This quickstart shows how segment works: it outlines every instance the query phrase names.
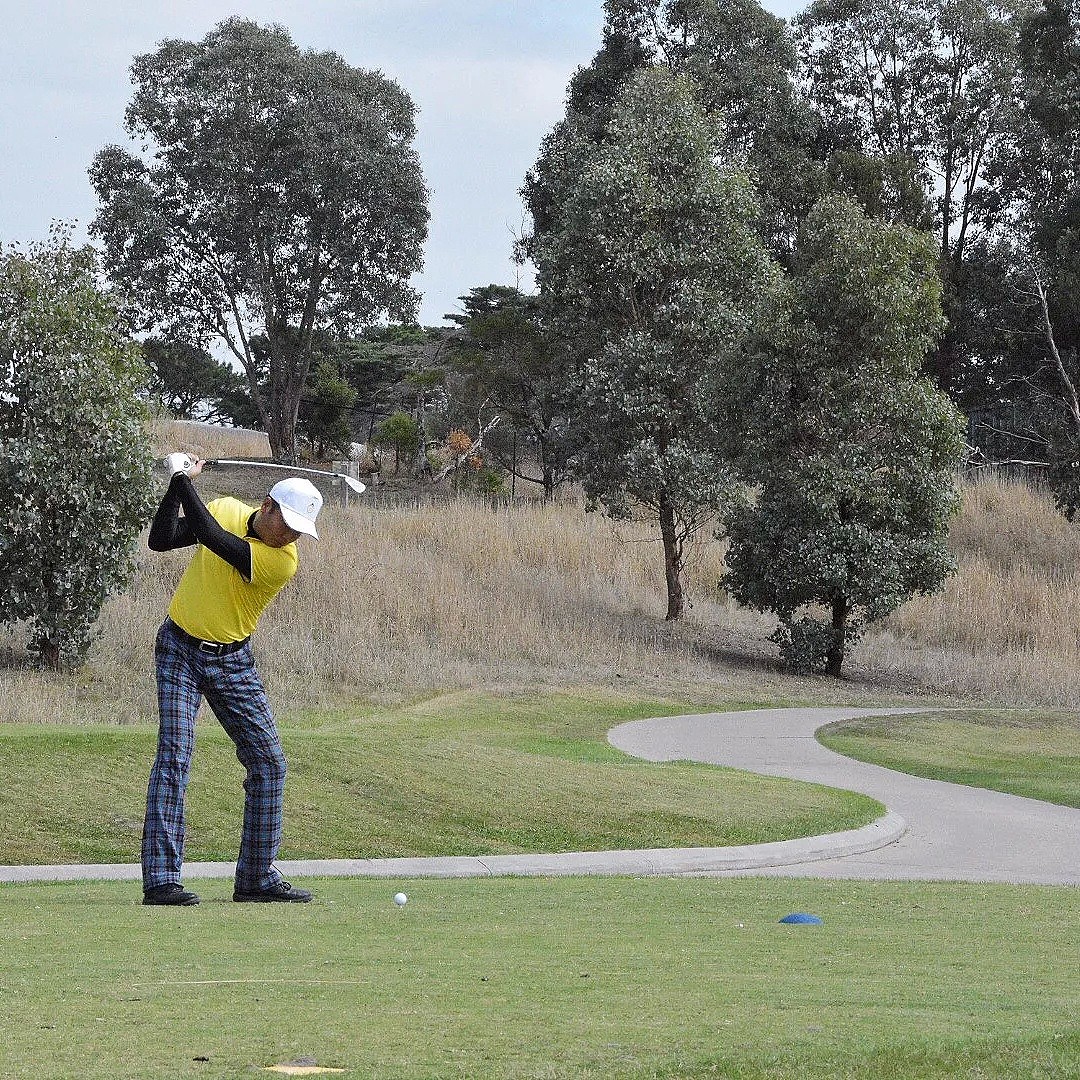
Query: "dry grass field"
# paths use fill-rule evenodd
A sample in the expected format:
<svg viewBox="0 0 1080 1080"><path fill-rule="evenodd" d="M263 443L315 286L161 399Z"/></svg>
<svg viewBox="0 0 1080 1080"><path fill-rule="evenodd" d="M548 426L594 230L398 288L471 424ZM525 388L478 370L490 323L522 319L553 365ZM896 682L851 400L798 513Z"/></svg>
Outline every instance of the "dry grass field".
<svg viewBox="0 0 1080 1080"><path fill-rule="evenodd" d="M301 541L301 572L259 625L256 650L279 711L357 699L392 703L437 690L483 686L618 686L705 700L868 701L910 695L1002 704L1079 705L1080 533L1056 514L1048 497L1022 484L990 478L965 484L963 507L951 533L960 568L941 595L914 600L853 649L843 680L789 678L776 665L771 620L739 609L714 588L722 567L723 545L703 537L690 563L688 617L678 626L664 623L662 556L658 543L644 526L615 526L571 499L547 505L526 500L496 508L481 500L442 501L390 508L356 499L346 508L332 488L320 522L321 542ZM143 550L139 572L126 592L107 603L87 666L74 675L44 675L19 662L23 643L15 633L0 637L0 657L11 692L0 697L0 720L136 722L153 718L152 642L186 555L157 556ZM215 443L213 429L197 428L184 443L174 428L158 431L162 449L180 447L204 455L264 455L253 435ZM206 497L226 490L257 502L268 476L217 472L198 481Z"/></svg>
<svg viewBox="0 0 1080 1080"><path fill-rule="evenodd" d="M1073 707L1080 703L1080 529L1057 513L1049 495L1023 483L990 478L964 484L962 509L951 529L950 540L960 568L938 596L915 599L897 612L858 649L855 669L906 676L929 689L998 703Z"/></svg>
<svg viewBox="0 0 1080 1080"><path fill-rule="evenodd" d="M155 422L152 435L156 447L160 448L163 455L174 450L196 455L201 458L224 457L249 458L270 458L271 454L268 438L263 432L241 429L233 429L190 421L159 420Z"/></svg>

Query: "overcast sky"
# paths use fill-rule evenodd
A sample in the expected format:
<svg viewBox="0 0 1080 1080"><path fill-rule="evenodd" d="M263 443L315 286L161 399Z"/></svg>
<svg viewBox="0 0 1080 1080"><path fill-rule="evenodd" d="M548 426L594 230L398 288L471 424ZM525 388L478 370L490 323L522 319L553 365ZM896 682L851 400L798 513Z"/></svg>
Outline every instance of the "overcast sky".
<svg viewBox="0 0 1080 1080"><path fill-rule="evenodd" d="M353 66L380 70L400 83L418 104L418 148L431 197L425 271L413 282L423 296L420 314L424 325L439 325L445 313L459 310L457 298L472 287L492 283L532 285L511 260L512 239L521 229L523 211L518 191L547 131L562 117L567 82L576 68L589 62L600 44L603 0L234 0L228 3L191 0L0 0L0 244L44 239L52 219L78 222L77 238L82 239L97 205L86 172L95 153L109 143L127 144L121 121L131 90L128 71L132 56L152 50L164 38L198 39L231 14L284 25L301 48L334 49ZM764 7L785 18L805 6L795 0L766 0Z"/></svg>

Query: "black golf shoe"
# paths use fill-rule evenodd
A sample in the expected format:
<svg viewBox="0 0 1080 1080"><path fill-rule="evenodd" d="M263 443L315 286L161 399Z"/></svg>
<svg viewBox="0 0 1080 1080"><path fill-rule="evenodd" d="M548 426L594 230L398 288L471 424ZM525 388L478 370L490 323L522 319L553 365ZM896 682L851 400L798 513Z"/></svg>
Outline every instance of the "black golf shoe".
<svg viewBox="0 0 1080 1080"><path fill-rule="evenodd" d="M185 889L178 883L167 883L144 890L143 905L185 906L199 905L200 899L198 895Z"/></svg>
<svg viewBox="0 0 1080 1080"><path fill-rule="evenodd" d="M251 891L243 891L237 888L233 894L233 901L238 902L267 903L281 902L304 903L311 901L312 893L306 890L296 888L286 881L282 881L266 889Z"/></svg>

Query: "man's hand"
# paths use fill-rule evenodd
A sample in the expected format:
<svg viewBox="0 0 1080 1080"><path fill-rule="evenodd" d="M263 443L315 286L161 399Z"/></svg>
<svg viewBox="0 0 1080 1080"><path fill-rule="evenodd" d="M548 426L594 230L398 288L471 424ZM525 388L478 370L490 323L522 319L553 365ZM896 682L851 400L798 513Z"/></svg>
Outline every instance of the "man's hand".
<svg viewBox="0 0 1080 1080"><path fill-rule="evenodd" d="M181 452L169 454L165 459L165 465L170 477L182 472L191 479L200 474L206 461Z"/></svg>

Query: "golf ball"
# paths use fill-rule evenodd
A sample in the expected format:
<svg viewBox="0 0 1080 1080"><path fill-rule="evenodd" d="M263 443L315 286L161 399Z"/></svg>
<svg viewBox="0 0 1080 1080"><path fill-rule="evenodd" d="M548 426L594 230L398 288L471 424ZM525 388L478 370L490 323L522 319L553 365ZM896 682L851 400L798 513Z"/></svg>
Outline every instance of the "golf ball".
<svg viewBox="0 0 1080 1080"><path fill-rule="evenodd" d="M394 903L400 906L404 906L408 900L407 894L400 892L394 895Z"/></svg>

